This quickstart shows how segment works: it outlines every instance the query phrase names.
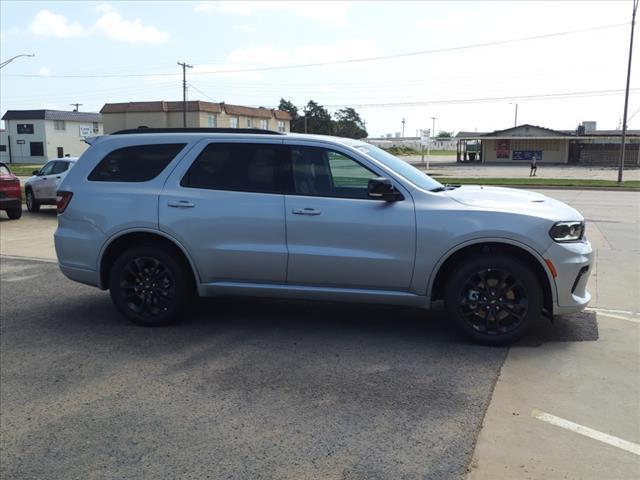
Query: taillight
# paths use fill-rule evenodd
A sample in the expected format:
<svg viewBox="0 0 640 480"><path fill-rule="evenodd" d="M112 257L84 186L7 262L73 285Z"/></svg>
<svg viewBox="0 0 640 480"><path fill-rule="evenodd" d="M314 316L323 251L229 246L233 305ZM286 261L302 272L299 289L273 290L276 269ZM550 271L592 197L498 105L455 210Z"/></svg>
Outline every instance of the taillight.
<svg viewBox="0 0 640 480"><path fill-rule="evenodd" d="M57 191L56 203L57 207L57 213L62 214L66 209L71 200L73 193L68 191Z"/></svg>

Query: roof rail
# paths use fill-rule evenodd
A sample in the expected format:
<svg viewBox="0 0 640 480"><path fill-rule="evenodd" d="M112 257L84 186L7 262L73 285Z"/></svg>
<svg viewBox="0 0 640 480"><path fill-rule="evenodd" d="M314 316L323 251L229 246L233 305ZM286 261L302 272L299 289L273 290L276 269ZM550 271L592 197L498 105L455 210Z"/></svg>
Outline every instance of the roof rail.
<svg viewBox="0 0 640 480"><path fill-rule="evenodd" d="M113 133L110 135L139 134L168 133L222 133L227 134L231 133L242 134L284 135L283 133L264 129L242 128L146 128L139 128L120 130Z"/></svg>

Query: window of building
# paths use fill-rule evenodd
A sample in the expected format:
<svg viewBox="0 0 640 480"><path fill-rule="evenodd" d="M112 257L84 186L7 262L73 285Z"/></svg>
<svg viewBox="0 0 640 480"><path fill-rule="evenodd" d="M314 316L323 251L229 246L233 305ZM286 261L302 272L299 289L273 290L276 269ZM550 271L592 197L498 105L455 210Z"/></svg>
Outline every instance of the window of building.
<svg viewBox="0 0 640 480"><path fill-rule="evenodd" d="M55 120L53 121L54 125L54 130L60 131L64 131L66 128L65 121L63 120Z"/></svg>
<svg viewBox="0 0 640 480"><path fill-rule="evenodd" d="M193 163L181 181L181 185L185 187L208 189L268 193L282 193L286 191L290 191L288 178L283 168L282 155L285 151L285 146L269 144L230 144L212 143L207 146Z"/></svg>
<svg viewBox="0 0 640 480"><path fill-rule="evenodd" d="M17 133L20 134L34 134L34 125L32 124L17 124Z"/></svg>
<svg viewBox="0 0 640 480"><path fill-rule="evenodd" d="M277 123L277 131L280 132L285 132L285 125L284 121L279 120Z"/></svg>
<svg viewBox="0 0 640 480"><path fill-rule="evenodd" d="M88 180L93 181L132 182L143 182L155 178L178 154L186 144L166 144L142 145L120 148L109 153L102 159L89 175Z"/></svg>
<svg viewBox="0 0 640 480"><path fill-rule="evenodd" d="M208 127L211 128L216 128L217 126L217 119L216 115L208 115Z"/></svg>
<svg viewBox="0 0 640 480"><path fill-rule="evenodd" d="M230 120L230 128L238 128L238 117L231 117Z"/></svg>
<svg viewBox="0 0 640 480"><path fill-rule="evenodd" d="M291 148L291 158L293 170L293 180L296 194L330 197L355 198L369 199L368 190L368 180L379 176L354 160L340 153L322 148L314 147L295 147Z"/></svg>
<svg viewBox="0 0 640 480"><path fill-rule="evenodd" d="M268 129L268 120L266 119L260 119L260 120L259 124L261 129Z"/></svg>
<svg viewBox="0 0 640 480"><path fill-rule="evenodd" d="M44 156L44 149L43 142L30 142L30 155L33 156Z"/></svg>
<svg viewBox="0 0 640 480"><path fill-rule="evenodd" d="M7 151L7 145L1 144L0 145L0 152L4 152Z"/></svg>
<svg viewBox="0 0 640 480"><path fill-rule="evenodd" d="M246 122L247 129L248 128L252 128L253 126L253 119L251 117L247 117Z"/></svg>
<svg viewBox="0 0 640 480"><path fill-rule="evenodd" d="M99 133L99 123L97 122L93 122L93 133Z"/></svg>

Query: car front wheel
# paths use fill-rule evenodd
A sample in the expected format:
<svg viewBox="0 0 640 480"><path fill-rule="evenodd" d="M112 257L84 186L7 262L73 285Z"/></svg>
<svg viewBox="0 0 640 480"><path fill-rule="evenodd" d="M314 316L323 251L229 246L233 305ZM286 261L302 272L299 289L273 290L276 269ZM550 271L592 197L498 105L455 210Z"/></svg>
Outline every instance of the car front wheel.
<svg viewBox="0 0 640 480"><path fill-rule="evenodd" d="M185 309L193 291L190 272L185 264L168 249L154 245L142 245L127 250L116 259L110 272L109 285L111 297L118 310L127 318L133 322L145 326L163 326L174 322Z"/></svg>
<svg viewBox="0 0 640 480"><path fill-rule="evenodd" d="M37 200L36 200L32 190L30 188L25 191L26 196L26 200L27 208L29 212L38 212L40 209L40 205Z"/></svg>
<svg viewBox="0 0 640 480"><path fill-rule="evenodd" d="M464 261L450 277L445 288L445 302L448 313L460 331L477 342L488 345L504 345L512 343L522 337L540 317L543 304L542 289L536 276L526 264L517 258L504 255L489 255L485 257L474 258Z"/></svg>

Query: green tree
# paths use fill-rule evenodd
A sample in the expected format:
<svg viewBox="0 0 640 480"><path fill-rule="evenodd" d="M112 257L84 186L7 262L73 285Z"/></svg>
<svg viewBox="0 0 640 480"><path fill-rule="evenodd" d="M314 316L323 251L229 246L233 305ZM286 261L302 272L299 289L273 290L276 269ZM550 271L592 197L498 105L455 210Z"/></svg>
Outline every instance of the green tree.
<svg viewBox="0 0 640 480"><path fill-rule="evenodd" d="M335 112L334 117L335 117L334 130L337 136L357 139L366 138L368 135L363 121L358 113L352 107L346 107Z"/></svg>
<svg viewBox="0 0 640 480"><path fill-rule="evenodd" d="M304 132L304 122L306 117L306 132L310 133L326 135L333 135L333 122L327 109L310 99L305 108L305 117L302 118L303 130Z"/></svg>
<svg viewBox="0 0 640 480"><path fill-rule="evenodd" d="M453 132L441 131L437 134L437 136L436 138L442 139L446 139L454 137L453 136Z"/></svg>

